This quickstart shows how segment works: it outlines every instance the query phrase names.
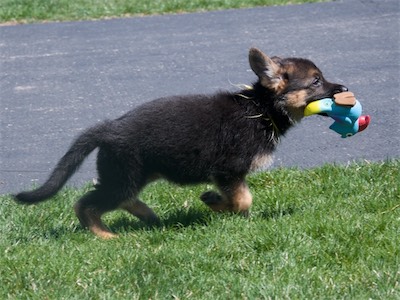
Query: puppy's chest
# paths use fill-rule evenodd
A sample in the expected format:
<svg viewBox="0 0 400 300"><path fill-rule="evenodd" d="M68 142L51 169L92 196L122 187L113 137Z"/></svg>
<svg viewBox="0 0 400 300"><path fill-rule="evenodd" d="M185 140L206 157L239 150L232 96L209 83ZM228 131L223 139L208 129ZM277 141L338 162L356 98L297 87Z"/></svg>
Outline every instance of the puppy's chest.
<svg viewBox="0 0 400 300"><path fill-rule="evenodd" d="M263 154L258 154L253 157L250 167L250 172L258 172L267 170L272 164L273 162L273 157L272 153L261 153Z"/></svg>

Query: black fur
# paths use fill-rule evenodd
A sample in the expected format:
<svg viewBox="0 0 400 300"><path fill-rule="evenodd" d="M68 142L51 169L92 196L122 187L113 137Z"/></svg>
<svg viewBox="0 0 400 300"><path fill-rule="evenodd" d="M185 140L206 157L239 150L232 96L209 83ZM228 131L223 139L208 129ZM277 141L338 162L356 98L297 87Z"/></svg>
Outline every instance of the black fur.
<svg viewBox="0 0 400 300"><path fill-rule="evenodd" d="M222 93L210 96L200 95L192 95L158 99L140 106L115 120L107 121L91 128L80 135L58 164L46 183L35 191L21 193L15 196L20 202L34 203L44 200L54 195L77 169L87 155L95 149L99 148L98 159L99 187L118 177L116 184L119 188L125 181L128 186L137 182L132 188L137 190L155 175L159 175L173 182L183 184L208 182L220 176L243 177L248 173L252 159L256 154L270 152L275 149L276 143L272 142L273 128L267 120L259 118L250 118L268 111L278 121L280 133L284 134L293 123L286 113L282 112L270 105L263 105L263 100L255 97L250 101L240 95L253 96L266 91L258 84L254 84L255 91L246 90L236 94ZM250 136L252 143L248 142Z"/></svg>
<svg viewBox="0 0 400 300"><path fill-rule="evenodd" d="M271 60L257 49L250 49L250 63L259 80L250 88L246 88L236 93L225 92L212 95L198 95L178 96L158 99L140 106L115 120L106 121L87 130L80 135L57 165L48 180L39 188L30 192L23 192L15 196L16 200L23 203L36 203L50 198L60 189L79 167L87 155L95 149L99 148L97 161L98 177L98 185L78 202L76 207L77 214L83 225L92 229L95 233L107 231L99 220L102 213L121 207L126 209L145 221L154 221L157 217L136 197L148 182L161 177L180 184L211 182L216 184L222 195L210 192L203 194L202 200L216 210L226 210L222 206L212 207L217 202L225 201L227 210L246 212L250 204L235 207L231 202L240 202L239 198L251 198L244 182L245 177L253 168L257 157L268 157L275 149L279 139L299 118L295 112L304 108L307 103L345 89L339 85L326 82L314 64L307 60L285 59L275 58ZM314 73L318 73L322 81L322 87L312 86Z"/></svg>

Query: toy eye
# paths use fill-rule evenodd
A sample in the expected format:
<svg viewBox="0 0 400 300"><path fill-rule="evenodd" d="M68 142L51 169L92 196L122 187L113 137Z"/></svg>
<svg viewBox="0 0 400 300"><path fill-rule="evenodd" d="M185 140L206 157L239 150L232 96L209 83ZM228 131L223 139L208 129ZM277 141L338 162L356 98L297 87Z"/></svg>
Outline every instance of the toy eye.
<svg viewBox="0 0 400 300"><path fill-rule="evenodd" d="M354 135L352 133L348 133L347 132L346 137L350 137Z"/></svg>

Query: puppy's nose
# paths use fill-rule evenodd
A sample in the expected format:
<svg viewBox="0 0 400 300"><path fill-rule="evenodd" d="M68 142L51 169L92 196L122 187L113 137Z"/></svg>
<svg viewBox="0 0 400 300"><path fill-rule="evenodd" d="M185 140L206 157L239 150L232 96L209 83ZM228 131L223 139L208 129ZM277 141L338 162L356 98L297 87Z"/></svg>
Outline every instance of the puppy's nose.
<svg viewBox="0 0 400 300"><path fill-rule="evenodd" d="M348 90L348 88L342 85L339 85L335 88L334 93L336 93L347 92Z"/></svg>

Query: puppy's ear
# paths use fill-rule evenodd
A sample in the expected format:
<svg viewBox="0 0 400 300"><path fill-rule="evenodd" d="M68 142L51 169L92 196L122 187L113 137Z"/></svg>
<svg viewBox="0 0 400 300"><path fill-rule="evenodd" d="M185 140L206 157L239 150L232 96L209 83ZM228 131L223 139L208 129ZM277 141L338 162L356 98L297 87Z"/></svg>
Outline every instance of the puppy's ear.
<svg viewBox="0 0 400 300"><path fill-rule="evenodd" d="M278 92L282 89L285 82L281 75L282 71L281 63L281 58L277 57L270 58L257 48L251 48L249 52L249 62L251 67L253 71L259 78L262 85L267 88L272 89Z"/></svg>

